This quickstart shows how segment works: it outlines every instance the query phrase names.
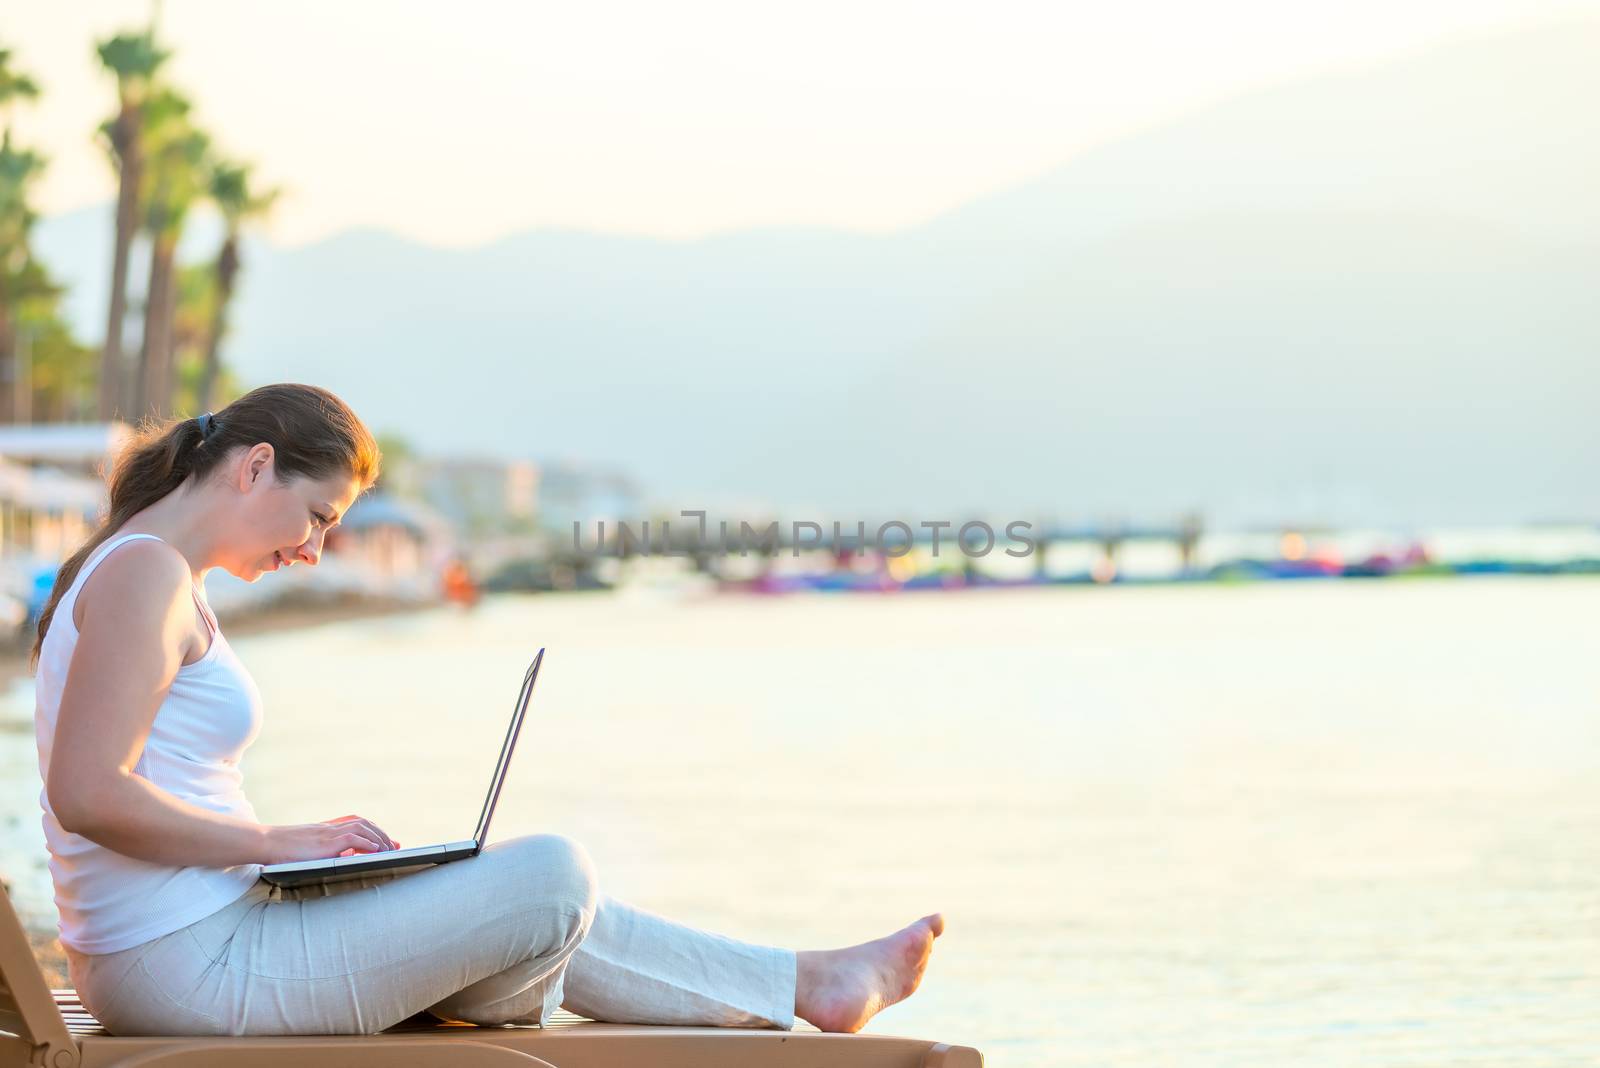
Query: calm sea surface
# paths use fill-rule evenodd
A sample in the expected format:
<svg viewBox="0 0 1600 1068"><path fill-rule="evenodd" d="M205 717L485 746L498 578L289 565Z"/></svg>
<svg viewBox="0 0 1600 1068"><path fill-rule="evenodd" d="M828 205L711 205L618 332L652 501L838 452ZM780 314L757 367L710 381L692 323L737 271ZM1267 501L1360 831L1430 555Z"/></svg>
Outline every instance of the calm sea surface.
<svg viewBox="0 0 1600 1068"><path fill-rule="evenodd" d="M540 644L550 650L491 838L558 830L587 844L608 891L675 918L747 939L812 949L866 940L939 908L949 919L922 990L870 1028L978 1045L991 1065L1590 1064L1600 1057L1600 581L1577 578L1414 581L679 599L656 593L552 595L237 640L267 699L266 727L243 767L260 816L277 824L363 813L408 845L469 835L525 664ZM22 685L0 711L4 868L35 915L52 915L37 818L30 686Z"/></svg>

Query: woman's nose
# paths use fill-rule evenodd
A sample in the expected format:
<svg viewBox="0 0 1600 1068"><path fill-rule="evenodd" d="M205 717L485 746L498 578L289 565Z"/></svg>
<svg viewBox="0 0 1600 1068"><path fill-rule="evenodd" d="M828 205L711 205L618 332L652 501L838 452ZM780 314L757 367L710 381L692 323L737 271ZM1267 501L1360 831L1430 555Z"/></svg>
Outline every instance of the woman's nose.
<svg viewBox="0 0 1600 1068"><path fill-rule="evenodd" d="M316 565L319 561L322 549L322 534L318 532L297 547L296 554L299 559L310 565Z"/></svg>

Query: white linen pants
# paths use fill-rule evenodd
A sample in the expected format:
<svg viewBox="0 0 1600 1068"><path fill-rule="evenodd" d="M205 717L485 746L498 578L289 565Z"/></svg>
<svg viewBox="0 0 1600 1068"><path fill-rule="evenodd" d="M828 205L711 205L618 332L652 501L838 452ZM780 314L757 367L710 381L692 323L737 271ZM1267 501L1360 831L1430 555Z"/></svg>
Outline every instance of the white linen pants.
<svg viewBox="0 0 1600 1068"><path fill-rule="evenodd" d="M350 1034L378 1032L424 1010L442 1018L481 1024L544 1024L557 1006L596 1020L637 1023L792 1028L796 961L792 950L754 945L678 924L598 893L592 862L580 845L558 835L532 835L494 843L477 856L404 875L383 874L324 885L282 889L260 880L238 900L190 926L119 952L87 956L68 950L69 970L84 1004L112 1034L214 1035Z"/></svg>

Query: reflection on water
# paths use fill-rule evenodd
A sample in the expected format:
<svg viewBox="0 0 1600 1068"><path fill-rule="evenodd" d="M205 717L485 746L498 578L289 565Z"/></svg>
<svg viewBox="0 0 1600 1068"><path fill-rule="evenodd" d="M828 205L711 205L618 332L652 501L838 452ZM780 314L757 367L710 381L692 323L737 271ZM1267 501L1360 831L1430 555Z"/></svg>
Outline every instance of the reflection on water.
<svg viewBox="0 0 1600 1068"><path fill-rule="evenodd" d="M288 822L363 813L408 845L470 834L525 664L540 644L550 649L491 838L555 829L586 843L610 892L671 916L742 937L809 948L861 941L939 907L950 919L921 994L881 1015L871 1029L977 1044L993 1065L1381 1063L1588 1062L1600 1054L1600 742L1599 582L1540 579L935 593L886 597L670 600L599 594L488 601L471 615L440 612L238 640L268 702L265 731L245 762L247 788L264 820ZM0 734L8 818L37 792L30 735ZM25 809L23 841L8 836L6 867L17 871L37 819Z"/></svg>

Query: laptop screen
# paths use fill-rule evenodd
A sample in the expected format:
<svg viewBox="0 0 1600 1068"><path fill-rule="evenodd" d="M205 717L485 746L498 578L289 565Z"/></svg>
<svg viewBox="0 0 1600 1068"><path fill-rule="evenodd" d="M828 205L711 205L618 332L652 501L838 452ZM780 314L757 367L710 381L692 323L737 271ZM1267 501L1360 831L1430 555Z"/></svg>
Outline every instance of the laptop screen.
<svg viewBox="0 0 1600 1068"><path fill-rule="evenodd" d="M485 845L490 823L509 765L511 758L545 650L541 648L526 673L519 696L495 769L474 838L480 849Z"/></svg>

